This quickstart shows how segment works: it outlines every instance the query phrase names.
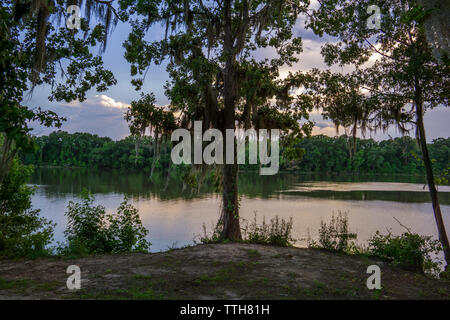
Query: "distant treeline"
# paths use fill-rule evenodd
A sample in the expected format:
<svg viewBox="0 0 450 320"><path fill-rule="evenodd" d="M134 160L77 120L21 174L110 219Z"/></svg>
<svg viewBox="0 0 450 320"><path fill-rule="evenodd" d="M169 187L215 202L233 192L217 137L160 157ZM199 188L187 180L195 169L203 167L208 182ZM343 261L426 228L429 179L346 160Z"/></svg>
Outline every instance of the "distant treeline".
<svg viewBox="0 0 450 320"><path fill-rule="evenodd" d="M320 135L304 139L297 145L305 151L301 160L288 161L285 157L281 148L280 169L302 172L319 172L323 173L342 172L371 173L422 174L424 170L421 161L421 154L415 139L408 137L404 137L381 141L356 138L356 150L351 157L349 150L352 142L351 138L344 135L337 137L331 137ZM154 143L150 137L143 138L140 142L136 159L136 140L130 136L118 141L114 141L107 137L101 137L87 133L76 133L72 134L62 131L57 131L45 136L35 137L38 150L33 154L22 154L21 157L25 164L42 165L108 168L130 168L149 169L153 163L153 159L156 155ZM429 150L436 172L441 172L449 166L450 148L450 138L441 138L433 140L429 146ZM159 156L156 162L155 169L169 168L171 145L163 143L160 147ZM250 169L256 166L244 165L242 169Z"/></svg>
<svg viewBox="0 0 450 320"><path fill-rule="evenodd" d="M308 139L305 139L298 145L305 150L305 154L297 166L297 170L308 172L339 172L348 171L360 173L371 173L420 174L425 173L421 158L421 153L416 140L408 136L392 139L380 141L376 141L372 139L356 139L356 151L352 157L350 157L349 149L352 139L346 136L332 137L320 135L322 136L314 136ZM435 174L441 173L450 166L450 138L438 138L428 144L430 156L433 162Z"/></svg>

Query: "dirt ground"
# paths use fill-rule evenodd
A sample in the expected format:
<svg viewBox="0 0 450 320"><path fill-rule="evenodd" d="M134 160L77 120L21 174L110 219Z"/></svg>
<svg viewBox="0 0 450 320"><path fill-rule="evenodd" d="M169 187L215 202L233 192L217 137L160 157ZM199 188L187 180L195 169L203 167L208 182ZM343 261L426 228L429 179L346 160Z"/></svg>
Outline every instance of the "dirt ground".
<svg viewBox="0 0 450 320"><path fill-rule="evenodd" d="M403 270L382 262L366 258L328 252L316 249L296 248L286 248L249 244L226 244L201 245L159 253L141 254L136 253L128 254L96 255L75 259L50 258L30 260L12 260L0 261L0 299L450 299L450 282L428 278L423 275ZM367 267L374 264L380 265L381 271L381 290L367 290L366 282L370 274L366 273ZM69 275L65 271L69 265L78 265L81 271L81 289L73 291L67 289L66 282Z"/></svg>

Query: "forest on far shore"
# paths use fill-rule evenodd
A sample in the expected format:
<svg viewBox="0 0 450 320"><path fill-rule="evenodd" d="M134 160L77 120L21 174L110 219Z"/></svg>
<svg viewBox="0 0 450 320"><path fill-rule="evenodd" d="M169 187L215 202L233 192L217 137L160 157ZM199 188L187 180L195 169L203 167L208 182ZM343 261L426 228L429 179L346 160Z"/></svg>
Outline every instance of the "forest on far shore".
<svg viewBox="0 0 450 320"><path fill-rule="evenodd" d="M349 151L351 148L352 138L344 135L333 137L319 135L305 138L297 145L303 150L303 155L300 160L289 161L286 156L282 147L280 151L280 169L301 172L320 172L324 173L339 172L369 173L376 174L425 174L422 162L419 156L420 150L415 139L408 136L386 140L378 141L371 139L356 139L356 152L351 156ZM31 164L37 166L59 166L105 168L128 168L147 169L153 166L153 161L156 160L155 169L168 169L171 162L170 157L171 147L170 143L164 143L158 147L160 153L155 153L155 145L151 137L144 137L140 140L136 158L136 137L129 136L121 140L115 141L108 137L102 137L88 133L75 133L71 134L63 131L55 131L46 136L34 137L37 148L34 153L24 153L20 155L25 164ZM439 175L446 174L450 161L450 138L437 138L428 145L435 172ZM241 169L256 169L258 165L240 165Z"/></svg>

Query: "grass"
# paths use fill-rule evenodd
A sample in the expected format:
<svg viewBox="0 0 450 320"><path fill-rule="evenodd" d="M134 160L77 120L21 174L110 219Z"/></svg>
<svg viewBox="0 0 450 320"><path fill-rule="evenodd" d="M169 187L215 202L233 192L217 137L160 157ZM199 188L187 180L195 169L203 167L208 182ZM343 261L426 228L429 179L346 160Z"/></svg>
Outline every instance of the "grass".
<svg viewBox="0 0 450 320"><path fill-rule="evenodd" d="M151 279L151 276L147 275L138 274L134 275L134 278L138 280L147 280Z"/></svg>
<svg viewBox="0 0 450 320"><path fill-rule="evenodd" d="M30 279L23 279L11 280L0 278L0 290L8 290L9 292L21 294L28 290L40 291L47 292L52 292L56 290L62 286L62 284L58 282L54 281L49 282L32 280Z"/></svg>
<svg viewBox="0 0 450 320"><path fill-rule="evenodd" d="M245 268L247 270L251 269L254 264L246 261L242 261L238 262L233 262L228 266L221 268L217 271L211 274L205 274L194 280L194 284L198 285L205 284L210 284L237 283L242 280L242 275Z"/></svg>
<svg viewBox="0 0 450 320"><path fill-rule="evenodd" d="M257 258L261 256L261 253L255 249L245 249L245 250L247 254L250 258Z"/></svg>

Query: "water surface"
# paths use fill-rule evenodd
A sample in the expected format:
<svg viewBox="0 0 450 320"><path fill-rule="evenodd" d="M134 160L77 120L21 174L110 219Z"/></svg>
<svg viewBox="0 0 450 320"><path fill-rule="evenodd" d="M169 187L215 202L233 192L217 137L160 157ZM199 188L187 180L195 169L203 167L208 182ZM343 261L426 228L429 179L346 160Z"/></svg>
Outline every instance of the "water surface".
<svg viewBox="0 0 450 320"><path fill-rule="evenodd" d="M255 172L240 173L239 182L241 198L241 216L248 220L253 219L255 213L260 221L264 215L267 220L277 215L284 218L294 217L294 237L300 239L298 245L305 245L307 236L317 237L317 233L321 220L328 221L333 213L339 211L348 212L350 231L358 233L358 242L364 243L375 231L401 233L406 230L395 221L394 217L413 231L425 235L431 235L438 238L430 199L423 177L395 176L356 176L340 175L330 176L283 173L273 176L260 176ZM139 210L144 225L149 231L149 239L152 243L151 251L160 251L172 246L180 246L192 244L194 238L203 232L203 222L210 230L218 219L221 199L211 185L203 184L198 191L185 186L176 178L168 179L164 176L156 176L151 181L147 173L139 172L105 170L36 168L30 182L38 187L32 201L35 208L41 209L41 215L57 223L55 235L57 241L62 241L66 220L64 215L68 202L79 200L79 194L84 187L95 195L96 203L104 205L109 213L114 211L126 195ZM450 186L440 186L439 191L442 212L447 229L450 230Z"/></svg>

